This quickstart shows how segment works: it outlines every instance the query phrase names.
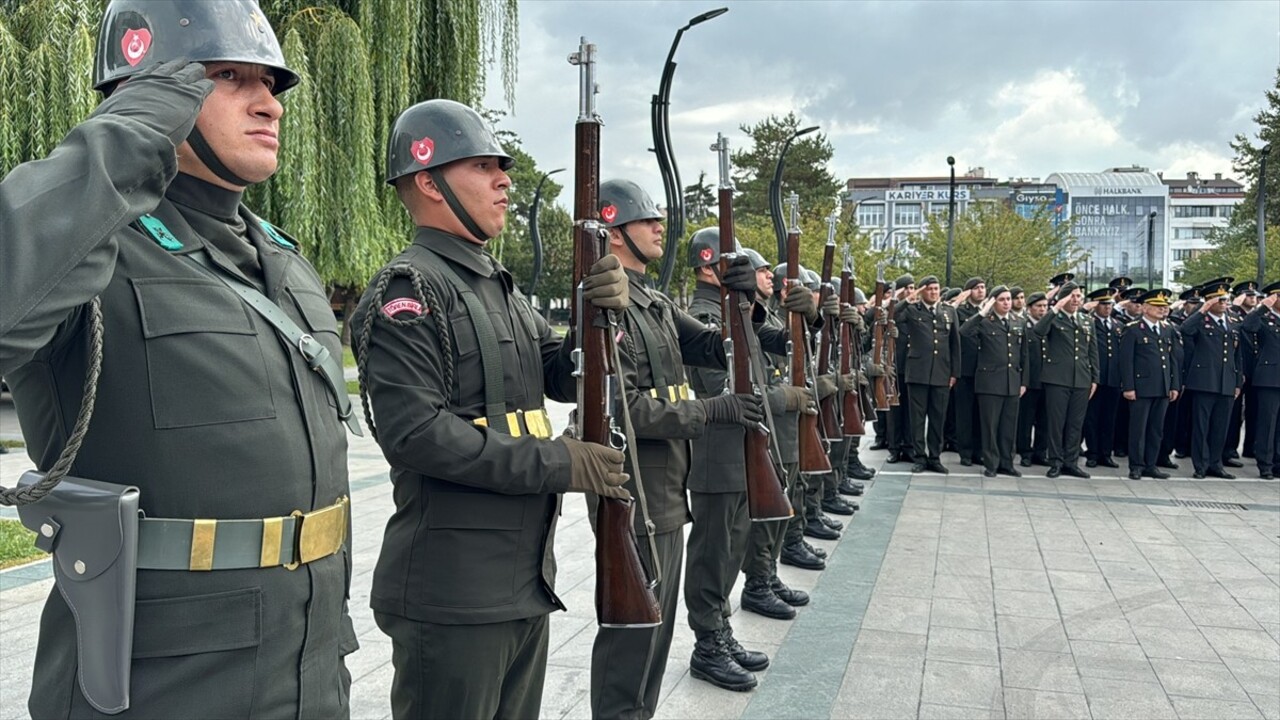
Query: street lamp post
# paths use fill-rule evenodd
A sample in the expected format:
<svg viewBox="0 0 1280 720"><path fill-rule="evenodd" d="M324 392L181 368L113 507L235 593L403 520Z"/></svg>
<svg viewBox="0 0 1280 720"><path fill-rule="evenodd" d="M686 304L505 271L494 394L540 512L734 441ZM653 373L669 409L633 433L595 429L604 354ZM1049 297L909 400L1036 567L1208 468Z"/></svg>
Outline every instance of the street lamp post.
<svg viewBox="0 0 1280 720"><path fill-rule="evenodd" d="M946 261L946 286L951 288L952 284L953 256L954 242L956 194L955 181L955 160L954 156L947 156L947 162L950 168L949 194L948 207L949 207Z"/></svg>
<svg viewBox="0 0 1280 720"><path fill-rule="evenodd" d="M1261 148L1261 157L1257 187L1257 235L1258 257L1258 276L1257 281L1260 288L1266 282L1266 248L1265 225L1266 185L1266 164L1270 145Z"/></svg>
<svg viewBox="0 0 1280 720"><path fill-rule="evenodd" d="M779 263L785 261L786 253L786 229L783 219L782 208L781 187L785 158L793 142L801 136L817 131L820 126L812 126L795 131L785 142L778 157L773 178L769 186L769 193L770 213L777 243Z"/></svg>
<svg viewBox="0 0 1280 720"><path fill-rule="evenodd" d="M1148 226L1146 250L1147 266L1147 285L1148 289L1154 288L1154 225L1157 214L1157 210L1152 210L1148 216Z"/></svg>

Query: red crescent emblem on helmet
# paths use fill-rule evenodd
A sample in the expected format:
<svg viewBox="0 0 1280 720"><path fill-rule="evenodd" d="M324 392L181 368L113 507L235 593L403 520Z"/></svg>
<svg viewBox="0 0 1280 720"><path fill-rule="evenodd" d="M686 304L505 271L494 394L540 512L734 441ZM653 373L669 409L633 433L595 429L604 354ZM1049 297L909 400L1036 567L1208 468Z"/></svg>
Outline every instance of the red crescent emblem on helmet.
<svg viewBox="0 0 1280 720"><path fill-rule="evenodd" d="M710 262L712 258L713 254L713 250L710 248L705 248L700 251L700 255L701 259L705 262Z"/></svg>
<svg viewBox="0 0 1280 720"><path fill-rule="evenodd" d="M140 29L127 29L121 41L121 46L124 57L130 66L137 66L143 59L149 50L152 39L150 31L144 27Z"/></svg>
<svg viewBox="0 0 1280 720"><path fill-rule="evenodd" d="M411 153L416 161L423 165L428 165L434 154L434 141L428 137L413 142L411 146Z"/></svg>
<svg viewBox="0 0 1280 720"><path fill-rule="evenodd" d="M608 223L612 223L616 219L618 210L616 206L612 204L604 206L601 211L601 216L604 221Z"/></svg>

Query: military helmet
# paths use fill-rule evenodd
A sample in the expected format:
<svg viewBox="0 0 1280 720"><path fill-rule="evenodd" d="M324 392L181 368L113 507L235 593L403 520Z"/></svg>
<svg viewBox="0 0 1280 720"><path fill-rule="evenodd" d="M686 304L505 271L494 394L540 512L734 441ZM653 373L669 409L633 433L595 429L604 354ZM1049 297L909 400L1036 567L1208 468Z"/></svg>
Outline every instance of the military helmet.
<svg viewBox="0 0 1280 720"><path fill-rule="evenodd" d="M197 62L239 62L266 66L274 70L275 82L272 93L279 94L299 83L299 76L287 66L277 37L255 0L112 0L105 10L100 26L93 71L93 87L108 95L119 82L154 65L182 58Z"/></svg>
<svg viewBox="0 0 1280 720"><path fill-rule="evenodd" d="M818 291L820 284L820 279L816 273L812 273L812 281L810 281L809 275L811 271L801 265L798 269L797 276L797 280L811 290ZM775 291L780 291L785 284L787 277L788 267L787 263L783 262L774 267L773 272Z"/></svg>
<svg viewBox="0 0 1280 720"><path fill-rule="evenodd" d="M610 228L623 226L631 222L642 220L663 219L664 215L658 208L647 192L637 184L628 180L608 180L599 186L599 199L600 217L605 226Z"/></svg>
<svg viewBox="0 0 1280 720"><path fill-rule="evenodd" d="M752 248L746 248L742 251L751 261L753 269L757 270L769 267L769 263L763 256L761 253Z"/></svg>
<svg viewBox="0 0 1280 720"><path fill-rule="evenodd" d="M463 104L448 99L434 99L413 105L400 114L393 125L388 142L386 180L391 185L400 177L440 167L458 160L475 157L493 156L498 158L500 168L505 171L514 166L515 160L505 152L491 128L475 110Z"/></svg>
<svg viewBox="0 0 1280 720"><path fill-rule="evenodd" d="M833 276L829 281L832 288L832 293L834 297L839 298L842 291L842 282L840 278Z"/></svg>
<svg viewBox="0 0 1280 720"><path fill-rule="evenodd" d="M718 227L711 227L698 230L689 238L689 250L688 261L691 268L698 268L718 263L720 259L720 232ZM735 239L734 243L735 253L742 253L742 247Z"/></svg>
<svg viewBox="0 0 1280 720"><path fill-rule="evenodd" d="M800 271L800 280L810 291L818 291L821 286L821 279L817 272L801 266Z"/></svg>
<svg viewBox="0 0 1280 720"><path fill-rule="evenodd" d="M867 297L861 289L854 287L853 290L853 305L862 305L867 304L868 300Z"/></svg>

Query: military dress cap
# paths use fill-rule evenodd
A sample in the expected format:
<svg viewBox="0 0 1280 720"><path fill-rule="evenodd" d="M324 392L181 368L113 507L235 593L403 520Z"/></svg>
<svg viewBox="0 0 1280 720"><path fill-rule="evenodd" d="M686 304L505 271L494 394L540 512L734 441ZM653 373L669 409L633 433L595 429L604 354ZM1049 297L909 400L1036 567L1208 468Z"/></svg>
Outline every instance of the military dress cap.
<svg viewBox="0 0 1280 720"><path fill-rule="evenodd" d="M1202 298L1200 296L1198 287L1193 287L1184 291L1179 295L1179 299L1185 303L1191 303L1198 304L1202 302Z"/></svg>
<svg viewBox="0 0 1280 720"><path fill-rule="evenodd" d="M1073 282L1069 280L1061 285L1060 289L1055 297L1055 300L1060 299L1069 295L1080 288L1080 287Z"/></svg>
<svg viewBox="0 0 1280 720"><path fill-rule="evenodd" d="M1027 297L1026 304L1029 306L1033 305L1039 302L1047 301L1047 297L1045 293L1041 292L1036 292Z"/></svg>
<svg viewBox="0 0 1280 720"><path fill-rule="evenodd" d="M918 282L918 287L923 287L932 284L939 284L939 280L937 276L933 275L928 275L921 279L919 283Z"/></svg>
<svg viewBox="0 0 1280 720"><path fill-rule="evenodd" d="M1252 280L1247 280L1234 286L1231 291L1233 295L1262 295L1259 291L1257 282Z"/></svg>
<svg viewBox="0 0 1280 720"><path fill-rule="evenodd" d="M770 267L768 262L761 253L752 248L746 248L741 251L750 259L753 269L757 270Z"/></svg>
<svg viewBox="0 0 1280 720"><path fill-rule="evenodd" d="M894 287L898 289L902 289L915 284L914 277L910 274L905 274L894 280Z"/></svg>
<svg viewBox="0 0 1280 720"><path fill-rule="evenodd" d="M1109 288L1127 289L1133 285L1133 281L1131 278L1124 276L1119 276L1110 280L1108 284Z"/></svg>
<svg viewBox="0 0 1280 720"><path fill-rule="evenodd" d="M999 285L989 291L988 296L991 297L996 297L1005 292L1011 292L1010 288L1004 285ZM1011 296L1012 299L1012 293Z"/></svg>
<svg viewBox="0 0 1280 720"><path fill-rule="evenodd" d="M393 185L399 178L425 170L431 170L461 159L492 156L499 158L499 167L505 171L512 167L515 161L503 148L487 122L473 109L463 104L447 99L435 99L415 104L402 112L394 122L389 138L386 174L386 181Z"/></svg>
<svg viewBox="0 0 1280 720"><path fill-rule="evenodd" d="M1100 288L1089 293L1086 297L1089 300L1101 303L1114 303L1114 298L1112 294L1113 288L1108 287L1106 288Z"/></svg>
<svg viewBox="0 0 1280 720"><path fill-rule="evenodd" d="M606 227L620 227L632 222L644 220L663 219L664 215L646 191L633 181L615 179L601 183L598 194L600 217Z"/></svg>
<svg viewBox="0 0 1280 720"><path fill-rule="evenodd" d="M1052 287L1060 286L1073 280L1075 276L1074 273L1067 272L1065 273L1061 273L1050 279L1049 286Z"/></svg>
<svg viewBox="0 0 1280 720"><path fill-rule="evenodd" d="M1119 298L1124 301L1136 301L1146 292L1146 288L1134 286L1136 287L1130 287L1119 294Z"/></svg>
<svg viewBox="0 0 1280 720"><path fill-rule="evenodd" d="M949 290L940 297L944 302L952 300L959 296L962 291L958 288L954 288Z"/></svg>
<svg viewBox="0 0 1280 720"><path fill-rule="evenodd" d="M1203 283L1199 287L1201 296L1207 300L1211 300L1228 296L1233 278L1225 277Z"/></svg>
<svg viewBox="0 0 1280 720"><path fill-rule="evenodd" d="M971 290L979 284L984 284L985 281L981 278L977 277L973 277L966 281L963 287L964 290Z"/></svg>
<svg viewBox="0 0 1280 720"><path fill-rule="evenodd" d="M1280 294L1280 281L1276 281L1262 288L1261 292L1265 295Z"/></svg>
<svg viewBox="0 0 1280 720"><path fill-rule="evenodd" d="M217 2L202 0L114 0L106 7L100 26L93 71L93 87L107 94L121 81L161 63L181 59L202 63L232 62L262 65L272 69L274 76L273 94L279 94L299 83L299 76L288 67L276 35L255 0L224 0Z"/></svg>
<svg viewBox="0 0 1280 720"><path fill-rule="evenodd" d="M1166 288L1155 288L1144 293L1138 298L1138 302L1159 307L1168 307L1172 298L1172 291Z"/></svg>
<svg viewBox="0 0 1280 720"><path fill-rule="evenodd" d="M1022 288L1018 286L1009 287L1009 291L1014 299L1019 296L1025 294Z"/></svg>

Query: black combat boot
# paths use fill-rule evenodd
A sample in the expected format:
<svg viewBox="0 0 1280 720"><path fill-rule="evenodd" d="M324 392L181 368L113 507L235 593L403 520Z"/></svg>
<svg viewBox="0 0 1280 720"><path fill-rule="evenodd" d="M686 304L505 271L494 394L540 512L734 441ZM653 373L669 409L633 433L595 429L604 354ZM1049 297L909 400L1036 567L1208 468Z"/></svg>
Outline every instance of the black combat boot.
<svg viewBox="0 0 1280 720"><path fill-rule="evenodd" d="M771 588L776 597L777 597L786 604L793 607L805 606L810 602L810 598L807 592L790 588L774 573L768 581Z"/></svg>
<svg viewBox="0 0 1280 720"><path fill-rule="evenodd" d="M802 543L807 550L820 558L825 560L828 556L827 550L813 545L806 540L802 540Z"/></svg>
<svg viewBox="0 0 1280 720"><path fill-rule="evenodd" d="M837 491L841 494L855 496L862 496L865 492L865 484L859 480L855 480L850 477L847 477L840 482Z"/></svg>
<svg viewBox="0 0 1280 720"><path fill-rule="evenodd" d="M763 652L746 650L734 637L732 628L726 619L720 631L722 643L729 654L741 667L751 672L758 672L767 669L770 663L769 657Z"/></svg>
<svg viewBox="0 0 1280 720"><path fill-rule="evenodd" d="M801 541L784 544L780 554L780 561L784 564L790 565L804 569L815 570L825 569L825 561L807 549ZM829 532L833 532L818 523L816 524Z"/></svg>
<svg viewBox="0 0 1280 720"><path fill-rule="evenodd" d="M759 577L748 577L741 594L741 609L776 619L789 620L794 618L796 613L792 605L785 601L772 589L769 578Z"/></svg>
<svg viewBox="0 0 1280 720"><path fill-rule="evenodd" d="M833 492L828 495L824 496L821 502L821 509L826 512L839 515L850 516L854 514L860 507L856 504L843 499L837 492Z"/></svg>
<svg viewBox="0 0 1280 720"><path fill-rule="evenodd" d="M826 540L835 540L840 538L840 532L830 527L822 521L821 517L811 517L806 522L803 532L805 536ZM782 554L786 553L785 546Z"/></svg>
<svg viewBox="0 0 1280 720"><path fill-rule="evenodd" d="M704 681L723 689L742 692L753 689L757 684L757 680L753 674L742 667L727 650L722 631L697 632L697 639L690 660L690 672L693 677Z"/></svg>

